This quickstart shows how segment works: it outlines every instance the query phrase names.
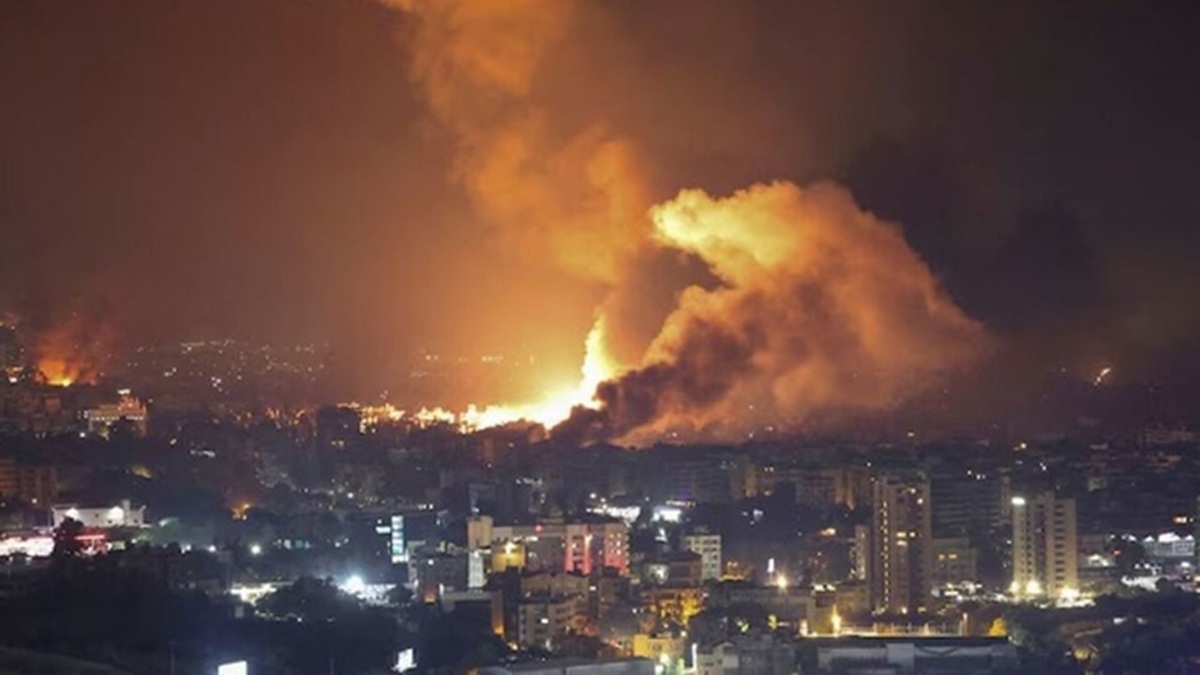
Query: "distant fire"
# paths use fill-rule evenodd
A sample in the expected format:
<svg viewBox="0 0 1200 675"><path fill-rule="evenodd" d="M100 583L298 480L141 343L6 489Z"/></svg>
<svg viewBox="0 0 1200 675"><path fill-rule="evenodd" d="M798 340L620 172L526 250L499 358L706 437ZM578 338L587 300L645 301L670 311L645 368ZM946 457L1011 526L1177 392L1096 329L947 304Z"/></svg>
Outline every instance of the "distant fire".
<svg viewBox="0 0 1200 675"><path fill-rule="evenodd" d="M37 370L47 383L54 386L69 386L80 383L93 384L102 375L104 365L107 361L113 335L110 324L96 316L87 316L77 313L38 334L34 347Z"/></svg>
<svg viewBox="0 0 1200 675"><path fill-rule="evenodd" d="M548 429L568 419L575 408L596 408L600 406L595 394L599 385L619 373L604 353L602 339L604 325L602 317L593 327L586 342L586 352L580 382L550 389L549 393L527 403L503 405L470 405L458 412L439 407L423 407L414 411L408 411L388 405L378 406L354 406L359 410L364 428L369 428L385 422L410 422L422 427L445 425L454 427L466 433L521 422L540 424Z"/></svg>
<svg viewBox="0 0 1200 675"><path fill-rule="evenodd" d="M43 375L48 385L67 387L75 383L79 378L79 371L71 366L66 360L56 357L47 357L39 360L37 367L39 372Z"/></svg>

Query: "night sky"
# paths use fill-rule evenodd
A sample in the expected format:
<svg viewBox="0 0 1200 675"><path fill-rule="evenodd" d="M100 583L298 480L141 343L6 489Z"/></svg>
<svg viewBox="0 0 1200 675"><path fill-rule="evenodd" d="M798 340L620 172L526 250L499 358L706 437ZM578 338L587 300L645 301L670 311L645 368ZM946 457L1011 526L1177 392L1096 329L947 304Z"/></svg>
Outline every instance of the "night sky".
<svg viewBox="0 0 1200 675"><path fill-rule="evenodd" d="M330 342L352 380L383 358L424 346L447 352L539 353L552 368L575 369L604 284L508 246L454 181L454 135L432 118L410 71L414 17L377 2L343 0L113 1L9 0L0 5L0 237L0 305L34 323L50 324L81 307L102 307L126 344L211 337ZM579 3L568 35L540 67L531 98L545 112L550 138L596 124L636 143L646 168L644 187L655 203L693 186L721 196L757 180L838 181L870 212L897 223L960 307L1011 349L1082 371L1103 364L1165 372L1194 364L1200 320L1193 290L1200 286L1200 63L1197 3L1021 2L751 2L668 0ZM697 274L688 260L673 259L645 273L646 293L667 295Z"/></svg>

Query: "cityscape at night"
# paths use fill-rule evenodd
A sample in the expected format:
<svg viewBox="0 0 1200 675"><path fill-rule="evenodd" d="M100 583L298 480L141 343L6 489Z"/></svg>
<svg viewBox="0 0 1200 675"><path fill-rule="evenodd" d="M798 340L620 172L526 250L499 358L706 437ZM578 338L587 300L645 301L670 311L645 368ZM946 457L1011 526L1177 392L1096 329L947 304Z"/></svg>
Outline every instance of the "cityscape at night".
<svg viewBox="0 0 1200 675"><path fill-rule="evenodd" d="M1200 307L1191 292L1200 287L1200 3L884 0L5 0L0 10L0 546L0 674L381 675L386 673L512 675L1200 674Z"/></svg>

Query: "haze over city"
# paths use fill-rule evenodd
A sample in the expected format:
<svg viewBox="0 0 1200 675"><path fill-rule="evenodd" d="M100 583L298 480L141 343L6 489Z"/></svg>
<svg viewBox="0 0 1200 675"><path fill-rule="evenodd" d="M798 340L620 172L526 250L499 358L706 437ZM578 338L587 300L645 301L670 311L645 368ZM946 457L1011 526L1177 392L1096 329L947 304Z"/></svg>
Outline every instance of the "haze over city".
<svg viewBox="0 0 1200 675"><path fill-rule="evenodd" d="M189 568L147 604L203 592L175 632L132 645L110 636L74 649L57 608L13 645L47 659L80 658L125 672L162 672L165 663L209 675L226 656L258 673L293 672L351 656L355 621L378 630L345 672L479 668L527 668L569 657L702 675L737 672L856 672L846 646L819 639L917 633L1026 672L1120 672L1119 663L1146 663L1106 627L1100 647L1070 626L1191 609L1200 472L1200 314L1190 292L1200 285L1200 199L1193 185L1200 153L1200 81L1193 4L768 0L201 0L166 2L11 0L0 6L0 323L0 544L14 609L42 605L41 588L95 577L137 586L147 558ZM1194 620L1159 663L1197 663ZM766 643L787 653L773 670L752 670ZM305 643L329 645L313 662Z"/></svg>

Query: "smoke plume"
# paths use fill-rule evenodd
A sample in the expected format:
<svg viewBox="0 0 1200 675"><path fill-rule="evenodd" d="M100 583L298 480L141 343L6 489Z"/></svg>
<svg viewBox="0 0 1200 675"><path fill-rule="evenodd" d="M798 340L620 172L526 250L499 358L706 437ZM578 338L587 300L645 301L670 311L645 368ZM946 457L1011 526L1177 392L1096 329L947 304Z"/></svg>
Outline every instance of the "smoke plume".
<svg viewBox="0 0 1200 675"><path fill-rule="evenodd" d="M540 100L535 77L547 52L565 40L575 15L573 3L560 0L385 0L387 4L413 14L419 22L413 38L412 77L421 88L431 113L452 133L458 149L453 178L462 184L480 215L496 228L499 241L529 261L548 261L581 278L609 283L616 281L624 259L639 248L649 227L645 214L651 202L643 190L638 160L630 142L609 133L601 122L564 130L565 121L555 113L554 106Z"/></svg>
<svg viewBox="0 0 1200 675"><path fill-rule="evenodd" d="M600 121L564 133L551 101L540 97L538 74L549 54L569 38L577 6L564 0L387 0L417 17L412 74L423 90L430 111L454 137L458 150L454 173L482 217L494 225L501 241L532 259L546 260L609 289L587 343L584 385L595 385L597 410L581 408L563 429L638 443L678 430L727 437L766 425L801 426L818 414L886 410L978 357L987 341L983 329L954 305L896 227L860 210L845 189L826 183L803 188L784 182L755 186L722 200L691 189L655 207L632 143L609 133ZM654 277L638 267L665 255L688 256L708 269L708 283L688 286L651 326L626 327L621 317L637 313L650 295L638 283Z"/></svg>
<svg viewBox="0 0 1200 675"><path fill-rule="evenodd" d="M37 370L47 383L60 386L82 383L94 383L102 376L110 360L116 334L114 323L104 316L104 310L74 312L65 318L38 332L33 346Z"/></svg>
<svg viewBox="0 0 1200 675"><path fill-rule="evenodd" d="M987 346L984 329L954 306L927 267L905 242L898 228L860 210L846 190L827 182L804 188L782 182L751 187L722 200L692 189L652 210L658 243L694 254L707 263L719 283L715 288L688 287L651 345L642 366L600 386L604 434L635 443L679 431L727 438L768 426L801 427L814 416L850 412L888 410L957 369L972 364Z"/></svg>

